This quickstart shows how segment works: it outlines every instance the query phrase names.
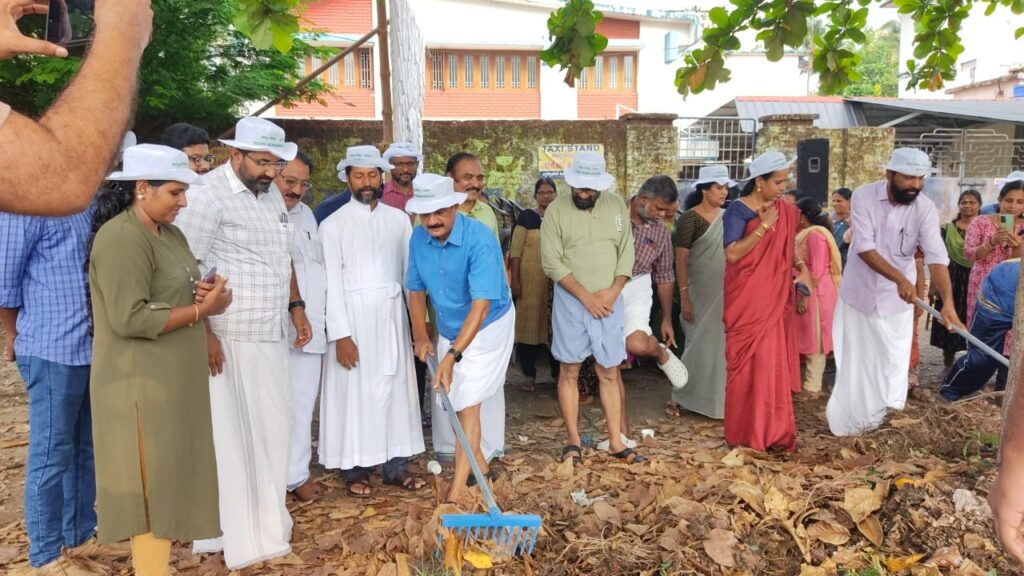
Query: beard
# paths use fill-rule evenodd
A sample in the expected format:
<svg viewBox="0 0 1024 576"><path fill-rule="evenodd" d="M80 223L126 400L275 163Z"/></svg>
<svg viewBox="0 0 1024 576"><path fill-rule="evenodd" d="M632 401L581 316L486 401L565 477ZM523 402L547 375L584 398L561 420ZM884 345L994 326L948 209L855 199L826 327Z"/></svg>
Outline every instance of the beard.
<svg viewBox="0 0 1024 576"><path fill-rule="evenodd" d="M893 198L896 203L902 205L909 205L913 203L921 192L920 188L900 188L890 181L890 187Z"/></svg>
<svg viewBox="0 0 1024 576"><path fill-rule="evenodd" d="M244 179L240 177L243 183L249 190L258 195L263 194L268 192L273 180L269 178L259 177L248 179L249 178Z"/></svg>
<svg viewBox="0 0 1024 576"><path fill-rule="evenodd" d="M599 192L595 192L594 194L590 195L588 199L583 199L576 195L572 195L572 200L575 206L579 209L583 210L587 210L593 208L600 194Z"/></svg>
<svg viewBox="0 0 1024 576"><path fill-rule="evenodd" d="M393 174L393 178L396 183L404 187L410 185L415 177L415 173L411 174L403 173L398 174Z"/></svg>
<svg viewBox="0 0 1024 576"><path fill-rule="evenodd" d="M382 187L375 188L367 186L354 191L353 190L352 198L359 202L368 205L381 198L383 191Z"/></svg>

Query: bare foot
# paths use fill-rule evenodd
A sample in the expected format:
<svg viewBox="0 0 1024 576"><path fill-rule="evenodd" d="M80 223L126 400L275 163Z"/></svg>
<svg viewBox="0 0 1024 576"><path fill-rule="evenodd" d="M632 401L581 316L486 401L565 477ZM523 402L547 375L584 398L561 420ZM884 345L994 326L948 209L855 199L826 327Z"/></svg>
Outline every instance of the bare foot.
<svg viewBox="0 0 1024 576"><path fill-rule="evenodd" d="M322 495L322 491L320 485L310 478L300 486L291 491L291 492L299 501L308 502L320 497Z"/></svg>

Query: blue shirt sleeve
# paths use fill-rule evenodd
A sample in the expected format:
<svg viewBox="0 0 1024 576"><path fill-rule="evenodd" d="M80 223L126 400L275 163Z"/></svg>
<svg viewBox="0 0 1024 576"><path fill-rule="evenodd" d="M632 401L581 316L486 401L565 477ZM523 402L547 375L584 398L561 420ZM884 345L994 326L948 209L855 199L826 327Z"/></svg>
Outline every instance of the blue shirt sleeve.
<svg viewBox="0 0 1024 576"><path fill-rule="evenodd" d="M422 227L417 227L413 232L410 238L409 254L405 288L409 291L420 292L426 291L426 287L419 272L417 262L418 252L415 247L419 244L421 248L426 248L426 243L423 241L421 232L423 232Z"/></svg>
<svg viewBox="0 0 1024 576"><path fill-rule="evenodd" d="M473 239L467 239L470 246L468 274L470 296L472 300L503 300L503 290L507 285L504 273L504 264L501 249L495 237L490 233L490 229L486 229L487 234L477 234ZM484 230L482 226L477 229Z"/></svg>
<svg viewBox="0 0 1024 576"><path fill-rule="evenodd" d="M737 200L733 200L726 209L723 215L723 245L727 247L731 244L742 239L747 223L757 215L744 204Z"/></svg>
<svg viewBox="0 0 1024 576"><path fill-rule="evenodd" d="M36 218L0 212L0 308L20 308L22 304L22 287L28 260L40 235L40 221Z"/></svg>

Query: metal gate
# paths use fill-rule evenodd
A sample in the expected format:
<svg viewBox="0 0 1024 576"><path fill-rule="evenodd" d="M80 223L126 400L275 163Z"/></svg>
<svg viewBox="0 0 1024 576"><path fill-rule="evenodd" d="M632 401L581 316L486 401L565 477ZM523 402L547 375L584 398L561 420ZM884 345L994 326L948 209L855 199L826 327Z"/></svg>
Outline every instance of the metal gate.
<svg viewBox="0 0 1024 576"><path fill-rule="evenodd" d="M1016 139L991 129L938 129L932 132L923 134L916 138L897 139L894 145L918 148L928 153L937 169L937 176L957 178L961 187L977 186L995 178L1005 178L1008 173L1024 167L1024 140Z"/></svg>
<svg viewBox="0 0 1024 576"><path fill-rule="evenodd" d="M696 180L700 167L713 164L720 164L728 167L731 179L742 179L745 175L746 163L753 156L757 133L757 120L752 118L720 117L683 117L676 120L679 132L679 142L678 159L680 163L679 180L685 184Z"/></svg>

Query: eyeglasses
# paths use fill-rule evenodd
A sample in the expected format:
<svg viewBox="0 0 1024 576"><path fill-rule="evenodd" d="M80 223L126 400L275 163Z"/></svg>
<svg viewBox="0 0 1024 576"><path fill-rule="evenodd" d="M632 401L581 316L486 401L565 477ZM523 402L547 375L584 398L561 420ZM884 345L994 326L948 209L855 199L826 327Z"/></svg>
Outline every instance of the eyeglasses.
<svg viewBox="0 0 1024 576"><path fill-rule="evenodd" d="M282 180L289 188L294 187L297 185L300 185L304 191L309 192L313 187L312 183L308 180L301 181L297 179L290 177L283 177Z"/></svg>
<svg viewBox="0 0 1024 576"><path fill-rule="evenodd" d="M410 161L392 162L391 164L396 168L414 168L419 165L419 161L414 160Z"/></svg>
<svg viewBox="0 0 1024 576"><path fill-rule="evenodd" d="M243 156L249 159L261 169L265 169L272 168L276 170L283 170L287 166L288 162L283 160L274 161L262 160L255 160L251 159L249 153L243 153Z"/></svg>
<svg viewBox="0 0 1024 576"><path fill-rule="evenodd" d="M188 156L189 161L190 161L197 165L201 165L204 164L212 166L216 160L216 156L209 154L211 155L202 156L196 155L192 156Z"/></svg>

